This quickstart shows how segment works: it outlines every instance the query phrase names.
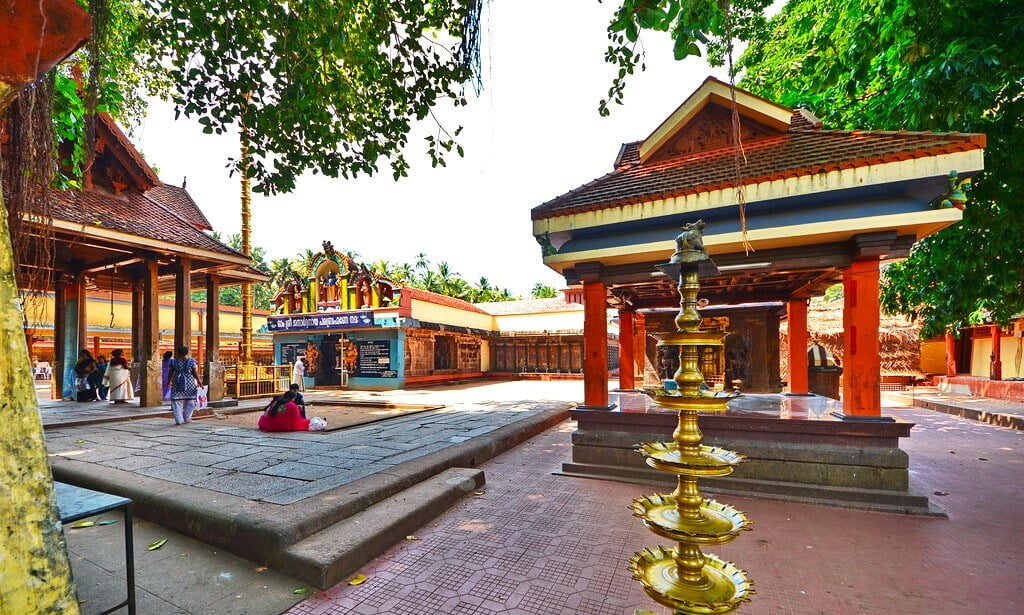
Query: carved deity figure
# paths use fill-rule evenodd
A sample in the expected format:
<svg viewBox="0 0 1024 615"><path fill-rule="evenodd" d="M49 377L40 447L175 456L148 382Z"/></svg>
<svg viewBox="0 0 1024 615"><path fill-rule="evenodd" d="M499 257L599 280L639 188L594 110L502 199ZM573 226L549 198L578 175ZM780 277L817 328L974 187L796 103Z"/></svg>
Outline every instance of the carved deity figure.
<svg viewBox="0 0 1024 615"><path fill-rule="evenodd" d="M328 291L326 283L326 278L323 276L319 276L317 288L318 302L322 303L328 301Z"/></svg>
<svg viewBox="0 0 1024 615"><path fill-rule="evenodd" d="M368 307L372 306L372 297L371 284L368 277L364 277L359 280L357 287L357 301L360 307Z"/></svg>
<svg viewBox="0 0 1024 615"><path fill-rule="evenodd" d="M339 281L336 272L330 271L326 277L325 284L331 301L337 301L339 297Z"/></svg>

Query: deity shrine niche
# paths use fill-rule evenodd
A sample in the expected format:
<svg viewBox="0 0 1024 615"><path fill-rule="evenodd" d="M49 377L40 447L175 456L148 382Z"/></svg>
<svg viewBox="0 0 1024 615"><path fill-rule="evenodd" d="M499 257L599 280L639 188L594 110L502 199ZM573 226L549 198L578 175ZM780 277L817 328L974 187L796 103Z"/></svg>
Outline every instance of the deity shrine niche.
<svg viewBox="0 0 1024 615"><path fill-rule="evenodd" d="M275 312L281 314L289 314L378 308L391 306L395 300L399 286L387 277L373 272L364 264L359 264L342 252L335 250L331 242L324 241L322 251L313 256L304 272L294 274L281 285L274 298Z"/></svg>

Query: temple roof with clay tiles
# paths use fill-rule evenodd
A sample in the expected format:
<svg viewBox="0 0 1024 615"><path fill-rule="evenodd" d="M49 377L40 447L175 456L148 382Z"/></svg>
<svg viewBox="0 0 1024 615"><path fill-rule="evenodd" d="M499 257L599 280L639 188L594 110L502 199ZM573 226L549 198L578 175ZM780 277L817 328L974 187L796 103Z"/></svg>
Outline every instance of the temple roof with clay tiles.
<svg viewBox="0 0 1024 615"><path fill-rule="evenodd" d="M710 78L646 139L622 145L611 172L534 208L531 217L537 220L730 188L736 186L738 165L741 184L748 185L820 173L985 148L985 136L980 134L895 131L824 130L818 119L805 109L788 109L737 88L744 161L737 158L733 142L732 118L728 84Z"/></svg>
<svg viewBox="0 0 1024 615"><path fill-rule="evenodd" d="M212 230L212 226L185 188L164 184L108 114L98 114L97 158L84 191L52 191L53 220L118 231L139 237L220 254L234 258L246 258L242 253L218 241L203 231Z"/></svg>

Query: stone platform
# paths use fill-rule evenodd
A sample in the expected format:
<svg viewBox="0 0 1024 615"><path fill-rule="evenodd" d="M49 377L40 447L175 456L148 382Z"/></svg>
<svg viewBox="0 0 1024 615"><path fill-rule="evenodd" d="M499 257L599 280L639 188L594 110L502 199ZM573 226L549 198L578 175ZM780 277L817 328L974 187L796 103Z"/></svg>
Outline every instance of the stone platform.
<svg viewBox="0 0 1024 615"><path fill-rule="evenodd" d="M139 516L258 563L269 565L319 587L330 585L440 513L467 493L479 488L485 480L477 465L566 419L573 403L524 401L465 403L341 431L272 433L226 425L212 417L176 427L171 420L151 418L91 425L54 427L44 433L55 479L132 498Z"/></svg>
<svg viewBox="0 0 1024 615"><path fill-rule="evenodd" d="M892 422L856 422L839 420L829 413L842 407L834 400L817 396L749 395L734 400L726 413L701 415L698 422L706 443L736 451L747 458L730 477L701 479L701 485L706 491L908 514L945 515L925 497L909 489L909 457L899 446L899 439L908 437L914 424L898 417ZM677 423L677 413L654 407L645 395L619 392L615 411L576 409L571 414L579 425L572 437L572 461L562 464L562 473L571 476L675 484L672 477L648 467L635 449L640 442L670 440Z"/></svg>

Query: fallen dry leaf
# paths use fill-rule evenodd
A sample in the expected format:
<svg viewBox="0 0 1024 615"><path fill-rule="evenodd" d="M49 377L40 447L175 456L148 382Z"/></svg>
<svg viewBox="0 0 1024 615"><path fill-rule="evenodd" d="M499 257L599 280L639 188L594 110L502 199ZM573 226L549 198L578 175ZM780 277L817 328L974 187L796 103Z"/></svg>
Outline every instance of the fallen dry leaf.
<svg viewBox="0 0 1024 615"><path fill-rule="evenodd" d="M300 589L296 589L292 592L295 594L304 594L308 592L309 590L305 588L298 588Z"/></svg>
<svg viewBox="0 0 1024 615"><path fill-rule="evenodd" d="M168 538L161 538L148 545L147 550L156 550L162 547L167 542Z"/></svg>
<svg viewBox="0 0 1024 615"><path fill-rule="evenodd" d="M363 574L357 574L350 579L347 584L353 586L363 584L367 580L367 576Z"/></svg>
<svg viewBox="0 0 1024 615"><path fill-rule="evenodd" d="M404 538L409 541L416 541L420 540L420 538L414 535L408 535Z"/></svg>
<svg viewBox="0 0 1024 615"><path fill-rule="evenodd" d="M90 527L96 524L94 521L80 521L73 524L69 527L76 529Z"/></svg>

